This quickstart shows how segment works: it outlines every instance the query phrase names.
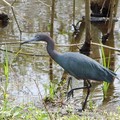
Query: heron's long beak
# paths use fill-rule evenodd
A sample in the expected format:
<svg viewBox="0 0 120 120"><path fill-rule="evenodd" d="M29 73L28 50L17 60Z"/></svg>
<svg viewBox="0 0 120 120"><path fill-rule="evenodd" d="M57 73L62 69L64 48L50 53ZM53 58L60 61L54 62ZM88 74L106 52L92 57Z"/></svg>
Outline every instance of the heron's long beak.
<svg viewBox="0 0 120 120"><path fill-rule="evenodd" d="M31 42L36 41L36 40L37 39L33 38L29 40L21 43L21 45Z"/></svg>

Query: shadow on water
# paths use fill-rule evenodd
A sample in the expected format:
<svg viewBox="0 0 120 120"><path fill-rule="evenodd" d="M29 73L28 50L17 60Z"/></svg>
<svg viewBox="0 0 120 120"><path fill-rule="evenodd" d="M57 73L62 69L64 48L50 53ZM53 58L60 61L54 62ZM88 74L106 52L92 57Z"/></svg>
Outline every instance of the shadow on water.
<svg viewBox="0 0 120 120"><path fill-rule="evenodd" d="M25 53L29 53L33 56L20 54L21 55L15 56L15 54L9 53L9 63L11 64L10 68L9 79L9 94L12 100L15 104L24 102L25 103L33 101L36 105L39 100L38 93L39 93L35 83L37 81L39 87L43 97L48 94L48 90L46 93L44 86L45 84L49 85L50 79L49 72L52 68L49 68L49 57L46 50L46 45L42 43L35 44L30 44L23 46L22 51ZM37 3L32 1L27 1L24 3L20 2L16 3L14 7L17 19L23 32L22 33L22 40L26 40L31 38L35 33L39 32L43 32L48 33L50 29L50 2L45 1L46 6L41 3ZM54 37L55 43L60 44L65 44L76 43L72 36L73 30L72 25L73 19L71 19L72 13L72 2L68 0L64 1L65 0L59 0L61 1L56 1L56 5L54 25L55 26L54 31ZM103 102L102 83L93 82L92 84L91 95L94 102L96 106L103 107L103 109L108 106L110 107L114 104L114 106L118 106L120 98L120 89L119 91L120 82L116 80L110 87L107 100ZM2 11L6 11L9 14L11 21L7 27L3 29L3 28L0 29L0 33L1 37L0 42L15 42L19 41L19 31L16 25L14 18L10 12L11 12L10 8L4 7ZM106 27L104 24L101 28L101 24L92 24L92 29L91 33L93 42L99 43L101 38L101 34L106 33ZM108 58L110 52L110 69L115 70L119 65L120 58L118 55L116 60L116 55L114 51L110 51L109 49L105 49L106 58ZM60 82L62 77L64 79L68 77L66 77L63 70L60 66L53 62L53 77L56 81ZM76 0L76 20L77 22L83 16L84 12L84 6L83 1ZM100 49L98 46L92 46L91 51L92 52L91 57L97 61L101 62L101 58ZM5 78L3 74L3 70L2 66L4 61L4 52L0 50L0 57L1 85L3 85ZM117 37L111 34L110 39L107 45L114 47L116 43L119 48L120 44L119 41L115 39ZM60 52L74 51L78 51L78 47L55 47ZM19 47L19 44L13 45L15 44L6 45L10 51L17 51ZM80 36L80 41L82 44L85 39L84 34L84 24L81 25L82 30ZM77 99L81 99L85 94L83 91L79 91L75 93L75 96L79 95ZM74 84L73 87L78 87L78 83L81 87L83 85L83 81L74 80ZM1 45L1 49L5 49L5 45ZM30 8L37 8L34 11ZM119 69L116 73L120 73Z"/></svg>

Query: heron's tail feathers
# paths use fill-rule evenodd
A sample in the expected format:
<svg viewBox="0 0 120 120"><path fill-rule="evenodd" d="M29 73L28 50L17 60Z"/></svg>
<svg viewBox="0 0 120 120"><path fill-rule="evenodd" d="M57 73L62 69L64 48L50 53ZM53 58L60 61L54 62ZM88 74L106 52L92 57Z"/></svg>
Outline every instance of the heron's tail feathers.
<svg viewBox="0 0 120 120"><path fill-rule="evenodd" d="M115 78L119 80L120 80L120 78L118 78L117 74L114 72L110 70L109 71L112 76L114 80L114 78Z"/></svg>

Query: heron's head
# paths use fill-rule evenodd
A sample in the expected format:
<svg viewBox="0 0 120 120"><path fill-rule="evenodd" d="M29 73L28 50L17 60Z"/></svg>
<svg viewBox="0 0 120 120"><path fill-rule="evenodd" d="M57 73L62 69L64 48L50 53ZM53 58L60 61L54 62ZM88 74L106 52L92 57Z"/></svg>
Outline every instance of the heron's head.
<svg viewBox="0 0 120 120"><path fill-rule="evenodd" d="M48 35L44 34L38 34L36 35L31 39L27 41L21 43L21 45L27 43L35 41L45 41L45 40L50 38Z"/></svg>

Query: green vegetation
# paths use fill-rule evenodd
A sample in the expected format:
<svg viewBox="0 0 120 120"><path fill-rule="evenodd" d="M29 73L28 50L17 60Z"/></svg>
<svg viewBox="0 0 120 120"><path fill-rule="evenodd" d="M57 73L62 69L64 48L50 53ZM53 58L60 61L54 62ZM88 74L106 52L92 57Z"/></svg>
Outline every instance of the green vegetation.
<svg viewBox="0 0 120 120"><path fill-rule="evenodd" d="M110 64L110 53L109 56L108 60L106 60L105 51L104 53L104 49L105 48L101 47L102 57L102 63L104 67L109 68ZM104 99L108 98L107 97L107 92L109 88L110 83L103 81L103 91Z"/></svg>
<svg viewBox="0 0 120 120"><path fill-rule="evenodd" d="M7 101L8 96L7 92L9 81L8 82L9 71L9 67L8 63L9 65L8 61L8 57L7 46L6 48L5 55L4 59L5 57L4 61L4 65L3 63L4 69L4 74L6 79L5 82L4 88L2 88L3 94L3 109L5 110L7 106L8 100Z"/></svg>
<svg viewBox="0 0 120 120"><path fill-rule="evenodd" d="M55 97L55 88L56 88L54 83L50 82L50 85L43 84L45 91L46 97L44 99L45 102L53 102ZM48 95L48 93L49 93L49 94Z"/></svg>
<svg viewBox="0 0 120 120"><path fill-rule="evenodd" d="M72 113L68 113L68 115L62 115L61 117L57 111L54 113L51 112L49 117L49 115L45 110L41 110L41 109L36 107L32 104L28 104L28 105L10 106L6 108L8 109L4 110L4 108L0 107L0 120L91 120L89 119L96 120L102 120L100 119L109 120L116 120L120 119L120 110L118 107L118 112L109 112L103 111L100 113L99 113L96 111L90 112L86 111L78 114L78 115L71 112Z"/></svg>
<svg viewBox="0 0 120 120"><path fill-rule="evenodd" d="M8 105L6 110L4 110L1 106L0 113L0 120L24 120L22 119L27 120L48 120L49 118L48 114L45 112L37 108L32 105L22 105L18 106L12 106L8 107Z"/></svg>

